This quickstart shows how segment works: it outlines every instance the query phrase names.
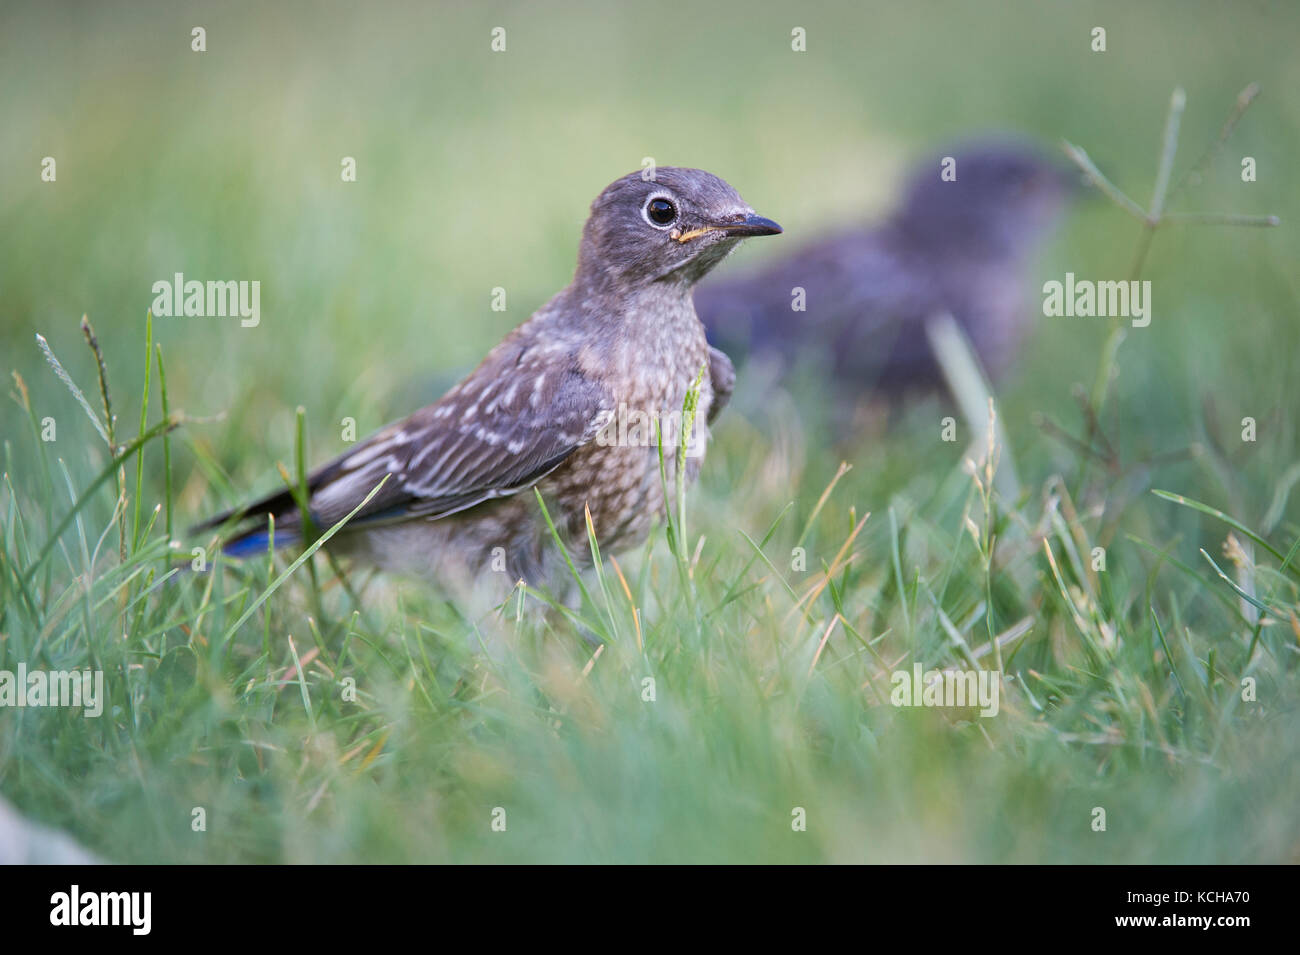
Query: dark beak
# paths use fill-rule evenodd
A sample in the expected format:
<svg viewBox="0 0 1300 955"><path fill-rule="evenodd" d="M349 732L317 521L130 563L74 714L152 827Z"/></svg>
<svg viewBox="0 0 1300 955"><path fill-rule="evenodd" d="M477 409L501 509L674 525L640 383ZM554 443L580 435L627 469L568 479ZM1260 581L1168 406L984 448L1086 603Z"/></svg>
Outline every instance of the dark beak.
<svg viewBox="0 0 1300 955"><path fill-rule="evenodd" d="M722 224L715 228L730 236L741 237L763 236L780 234L784 231L781 226L772 220L755 214L748 214L741 221Z"/></svg>

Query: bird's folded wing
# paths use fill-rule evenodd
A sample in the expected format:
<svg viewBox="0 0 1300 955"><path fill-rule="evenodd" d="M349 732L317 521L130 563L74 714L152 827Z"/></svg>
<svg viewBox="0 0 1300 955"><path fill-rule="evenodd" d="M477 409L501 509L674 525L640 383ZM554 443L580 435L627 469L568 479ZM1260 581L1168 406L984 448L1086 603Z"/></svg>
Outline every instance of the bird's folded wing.
<svg viewBox="0 0 1300 955"><path fill-rule="evenodd" d="M353 521L443 516L532 486L598 433L613 412L613 402L604 388L570 367L521 378L506 375L485 381L476 374L439 401L375 436L341 461L339 471L316 489L311 498L312 515L319 525L328 526L348 513L388 473L394 477Z"/></svg>
<svg viewBox="0 0 1300 955"><path fill-rule="evenodd" d="M709 410L707 422L711 426L728 403L734 390L736 377L734 365L728 356L717 348L709 346L709 367L710 381L713 392L713 401Z"/></svg>
<svg viewBox="0 0 1300 955"><path fill-rule="evenodd" d="M353 519L350 525L446 516L485 501L526 490L559 465L578 448L594 439L612 416L615 405L607 390L573 365L523 371L486 362L477 371L437 402L378 432L362 444L312 473L308 480L312 519L318 528L328 528L352 511L386 475L391 475L379 493ZM247 518L273 513L285 524L298 523L291 494L282 491L245 508L216 517L203 526L218 526L236 512Z"/></svg>

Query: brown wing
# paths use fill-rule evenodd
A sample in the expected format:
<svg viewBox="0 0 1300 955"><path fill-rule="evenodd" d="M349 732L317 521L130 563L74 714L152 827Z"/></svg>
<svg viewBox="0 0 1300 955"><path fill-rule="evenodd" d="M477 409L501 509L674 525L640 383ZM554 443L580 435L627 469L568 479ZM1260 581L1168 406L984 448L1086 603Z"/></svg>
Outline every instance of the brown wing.
<svg viewBox="0 0 1300 955"><path fill-rule="evenodd" d="M584 374L572 357L527 360L529 348L522 344L494 351L479 368L437 402L380 431L355 448L312 473L308 482L313 523L323 530L338 522L362 501L386 475L391 475L384 487L353 520L350 527L367 522L438 518L530 487L598 434L613 414L614 402L604 387ZM289 526L299 523L292 495L285 491L207 521L202 528L220 525L237 513L245 518L273 513Z"/></svg>
<svg viewBox="0 0 1300 955"><path fill-rule="evenodd" d="M734 389L736 375L733 363L727 355L717 348L710 346L709 351L709 373L714 396L708 415L707 424L712 425L729 401Z"/></svg>

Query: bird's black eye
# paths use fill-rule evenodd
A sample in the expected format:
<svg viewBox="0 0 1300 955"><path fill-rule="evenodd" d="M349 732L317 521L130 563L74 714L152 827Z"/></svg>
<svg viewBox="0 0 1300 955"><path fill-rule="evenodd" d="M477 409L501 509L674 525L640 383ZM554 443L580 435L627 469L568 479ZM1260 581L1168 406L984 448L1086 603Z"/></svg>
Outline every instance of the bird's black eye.
<svg viewBox="0 0 1300 955"><path fill-rule="evenodd" d="M645 210L647 217L652 223L662 226L668 225L677 218L677 207L668 199L661 197L657 197L650 200L647 204Z"/></svg>

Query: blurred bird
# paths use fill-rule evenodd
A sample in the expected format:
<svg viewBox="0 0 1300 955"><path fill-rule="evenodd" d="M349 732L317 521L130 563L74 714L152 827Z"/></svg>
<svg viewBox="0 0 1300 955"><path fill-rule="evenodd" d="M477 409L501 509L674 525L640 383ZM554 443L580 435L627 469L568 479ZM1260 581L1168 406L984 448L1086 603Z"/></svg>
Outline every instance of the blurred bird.
<svg viewBox="0 0 1300 955"><path fill-rule="evenodd" d="M896 211L883 224L835 233L738 277L720 277L700 285L695 303L712 343L738 357L764 358L780 375L804 360L831 385L832 394L848 401L874 393L890 395L936 388L942 380L925 334L925 323L940 313L950 313L967 334L987 371L996 378L1012 363L1032 312L1023 297L1029 255L1057 218L1072 187L1072 178L1032 147L1009 141L984 141L951 150L955 179L944 181L941 156L915 168ZM795 311L801 293L806 311Z"/></svg>
<svg viewBox="0 0 1300 955"><path fill-rule="evenodd" d="M746 237L781 233L778 224L755 213L726 181L698 169L659 167L652 182L635 172L614 182L596 198L584 227L574 281L493 349L478 367L435 403L386 428L308 476L310 526L327 530L351 512L388 475L387 483L326 546L384 569L420 574L459 589L493 581L507 590L519 579L561 590L565 562L554 546L532 489L538 488L574 562L591 564L584 512L588 508L598 544L607 553L638 545L664 511L658 444L650 427L627 428L627 417L642 425L648 416L679 416L688 390L702 374L698 421L712 423L727 402L735 382L732 363L708 343L691 301L691 287ZM302 541L304 524L289 490L205 521L196 531L236 522L224 552L239 557L266 551L269 515L273 515L276 545ZM688 444L687 480L697 475L704 448ZM676 479L675 453L665 447L668 481Z"/></svg>

